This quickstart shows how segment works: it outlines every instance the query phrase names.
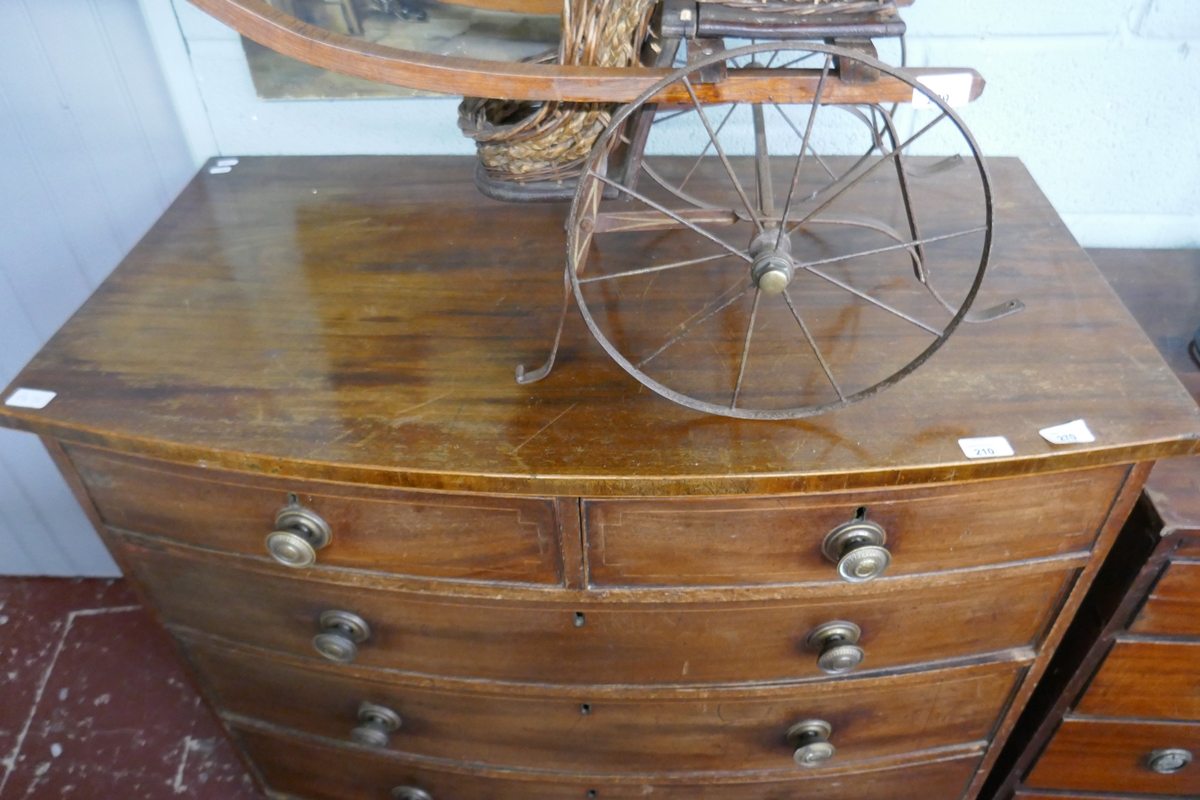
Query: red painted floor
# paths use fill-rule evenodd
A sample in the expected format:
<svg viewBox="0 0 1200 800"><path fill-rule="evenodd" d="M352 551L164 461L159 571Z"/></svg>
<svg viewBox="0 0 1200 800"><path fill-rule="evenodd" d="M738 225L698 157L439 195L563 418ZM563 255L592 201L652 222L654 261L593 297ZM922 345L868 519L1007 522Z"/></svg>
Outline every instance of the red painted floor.
<svg viewBox="0 0 1200 800"><path fill-rule="evenodd" d="M175 654L172 643L143 608L124 581L0 578L0 755L0 800L71 798L79 800L155 800L162 798L209 800L262 800L211 712L204 705Z"/></svg>

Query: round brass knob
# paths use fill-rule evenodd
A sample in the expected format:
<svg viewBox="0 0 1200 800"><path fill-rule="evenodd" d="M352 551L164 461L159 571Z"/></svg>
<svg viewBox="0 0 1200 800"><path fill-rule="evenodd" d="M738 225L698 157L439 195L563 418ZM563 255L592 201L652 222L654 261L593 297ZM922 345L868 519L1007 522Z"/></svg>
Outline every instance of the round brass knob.
<svg viewBox="0 0 1200 800"><path fill-rule="evenodd" d="M838 574L843 580L854 583L872 580L883 574L891 563L890 553L885 546L887 533L878 524L864 520L855 520L838 526L827 535L823 545L824 556L837 563Z"/></svg>
<svg viewBox="0 0 1200 800"><path fill-rule="evenodd" d="M400 716L390 708L364 701L359 707L358 714L359 726L353 729L351 733L352 740L361 745L370 747L381 748L387 747L390 741L390 733L394 732L400 728L402 723Z"/></svg>
<svg viewBox="0 0 1200 800"><path fill-rule="evenodd" d="M1174 774L1186 768L1193 760L1193 756L1190 751L1180 748L1165 748L1152 751L1147 757L1146 763L1149 769L1159 774Z"/></svg>
<svg viewBox="0 0 1200 800"><path fill-rule="evenodd" d="M269 554L278 562L286 566L299 568L311 566L316 560L316 550L328 545L332 537L331 529L323 519L313 512L299 506L290 506L281 510L277 515L275 521L276 530L266 537L266 546Z"/></svg>
<svg viewBox="0 0 1200 800"><path fill-rule="evenodd" d="M793 755L795 763L803 767L816 767L828 761L835 755L835 747L827 741L832 733L832 726L824 720L810 719L792 725L787 732L787 739L790 745L796 748Z"/></svg>
<svg viewBox="0 0 1200 800"><path fill-rule="evenodd" d="M393 800L433 800L432 796L428 793L418 788L409 786L397 786L392 791L392 796Z"/></svg>
<svg viewBox="0 0 1200 800"><path fill-rule="evenodd" d="M313 640L314 647L321 655L332 661L340 663L350 663L356 658L358 651L357 644L367 640L371 632L368 624L360 617L350 612L338 610L328 610L320 615L318 622L321 631Z"/></svg>
<svg viewBox="0 0 1200 800"><path fill-rule="evenodd" d="M839 620L822 624L810 632L806 642L809 648L819 653L817 664L820 669L829 674L843 674L856 668L865 658L865 651L856 645L861 635L861 629L853 623Z"/></svg>

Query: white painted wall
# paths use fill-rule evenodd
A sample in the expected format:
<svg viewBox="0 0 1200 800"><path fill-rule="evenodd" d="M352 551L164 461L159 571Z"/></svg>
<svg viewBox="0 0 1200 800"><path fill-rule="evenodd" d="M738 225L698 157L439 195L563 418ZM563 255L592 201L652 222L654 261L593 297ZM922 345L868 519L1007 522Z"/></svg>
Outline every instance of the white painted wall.
<svg viewBox="0 0 1200 800"><path fill-rule="evenodd" d="M180 191L197 167L182 136L137 0L0 0L0 387L5 386L121 260ZM115 576L119 573L39 441L31 435L0 428L0 574L77 575Z"/></svg>
<svg viewBox="0 0 1200 800"><path fill-rule="evenodd" d="M986 154L1021 156L1083 246L1105 247L1200 247L1200 0L919 0L903 12L910 29L910 63L916 66L974 66L987 77L988 90L962 113ZM153 27L161 51L190 52L190 59L164 59L172 88L189 83L177 99L185 128L209 128L203 154L471 153L472 148L455 127L456 100L427 98L318 101L262 101L256 97L237 35L181 0L173 0L179 24ZM168 0L142 0L148 7Z"/></svg>

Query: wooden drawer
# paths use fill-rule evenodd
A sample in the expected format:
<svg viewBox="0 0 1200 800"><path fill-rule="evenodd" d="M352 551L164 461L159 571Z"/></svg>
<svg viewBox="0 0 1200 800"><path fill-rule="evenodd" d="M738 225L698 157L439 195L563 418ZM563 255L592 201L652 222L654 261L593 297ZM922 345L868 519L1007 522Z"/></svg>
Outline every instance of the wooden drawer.
<svg viewBox="0 0 1200 800"><path fill-rule="evenodd" d="M884 528L893 561L886 574L894 576L1000 563L1089 549L1125 476L1125 467L1110 467L1082 472L937 487L749 500L605 500L584 502L589 581L595 586L759 584L838 580L835 565L821 552L824 539L831 530L861 514Z"/></svg>
<svg viewBox="0 0 1200 800"><path fill-rule="evenodd" d="M1077 713L1093 716L1134 717L1183 721L1200 721L1200 642L1169 642L1117 641L1075 709Z"/></svg>
<svg viewBox="0 0 1200 800"><path fill-rule="evenodd" d="M1200 563L1171 562L1166 572L1155 587L1143 608L1129 628L1132 633L1196 636L1200 638Z"/></svg>
<svg viewBox="0 0 1200 800"><path fill-rule="evenodd" d="M316 552L318 564L439 578L555 584L562 580L555 506L551 500L457 495L279 481L238 474L182 467L161 462L130 458L88 448L65 447L105 523L118 528L157 535L207 547L255 555L266 555L265 539L274 529L276 513L289 504L289 493L324 520L332 530L332 542Z"/></svg>
<svg viewBox="0 0 1200 800"><path fill-rule="evenodd" d="M730 593L730 602L646 602L563 591L545 593L546 600L510 600L491 593L448 595L398 588L401 583L363 575L337 575L358 585L333 582L319 569L297 574L263 560L241 559L144 539L121 548L166 621L254 645L318 658L311 643L320 613L332 609L348 610L367 620L373 633L360 647L356 663L420 673L514 681L585 684L642 684L780 680L823 676L803 643L814 626L842 618L860 625L866 658L861 669L878 669L1030 646L1038 641L1076 571L1056 561L992 571L957 573L935 579L883 581L868 587L837 584L797 591L794 597L768 600Z"/></svg>
<svg viewBox="0 0 1200 800"><path fill-rule="evenodd" d="M1147 756L1154 751L1163 748L1182 748L1200 756L1200 725L1177 723L1153 723L1125 720L1098 720L1066 719L1061 725L1025 782L1028 787L1103 792L1116 792L1200 796L1200 763L1194 762L1175 774L1159 774L1146 767Z"/></svg>
<svg viewBox="0 0 1200 800"><path fill-rule="evenodd" d="M744 778L719 785L707 783L710 778L668 780L656 779L615 779L611 777L513 771L454 770L444 765L373 752L353 746L339 746L314 738L303 738L239 727L236 733L272 789L307 797L320 797L329 800L384 800L395 786L416 786L436 800L582 800L593 797L605 800L777 800L781 798L817 798L831 800L958 800L979 763L978 751L946 754L941 760L885 766L875 770L835 774L822 772L780 780Z"/></svg>
<svg viewBox="0 0 1200 800"><path fill-rule="evenodd" d="M396 711L403 723L392 736L389 749L419 756L490 766L620 774L709 771L797 771L785 734L791 725L806 719L822 719L832 725L833 767L985 740L1026 664L996 663L876 678L753 688L629 690L610 687L553 691L549 687L506 684L494 687L450 681L402 683L380 670L356 669L234 649L193 638L187 642L187 651L224 710L299 731L350 742L360 703L367 701Z"/></svg>

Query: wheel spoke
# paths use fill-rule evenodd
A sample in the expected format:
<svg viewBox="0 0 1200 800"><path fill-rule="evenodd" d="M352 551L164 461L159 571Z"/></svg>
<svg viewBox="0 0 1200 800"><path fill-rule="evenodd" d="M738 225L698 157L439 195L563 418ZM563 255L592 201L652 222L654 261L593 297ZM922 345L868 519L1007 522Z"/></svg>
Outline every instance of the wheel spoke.
<svg viewBox="0 0 1200 800"><path fill-rule="evenodd" d="M640 369L653 359L685 336L692 330L728 307L742 297L752 288L754 284L746 284L742 290L705 314L694 322L689 324L685 321L683 329L677 334L673 336L657 349L637 364L635 368ZM718 299L736 288L738 284L734 285L716 299Z"/></svg>
<svg viewBox="0 0 1200 800"><path fill-rule="evenodd" d="M852 180L835 194L803 218L792 225L789 233L797 229L831 205L840 197L867 177L882 165L898 157L902 151L930 130L938 123L947 117L944 112L908 139L902 144L886 154Z"/></svg>
<svg viewBox="0 0 1200 800"><path fill-rule="evenodd" d="M809 152L834 182L839 179L826 163L810 144L809 148ZM772 103L774 107L793 131L797 137L803 138L802 133L778 103Z"/></svg>
<svg viewBox="0 0 1200 800"><path fill-rule="evenodd" d="M819 270L810 267L807 271L868 302L937 336L942 335L941 331L861 291Z"/></svg>
<svg viewBox="0 0 1200 800"><path fill-rule="evenodd" d="M796 269L810 269L814 267L881 253L920 246L930 243L956 238L986 230L986 225L960 231L882 247L828 258L816 261L796 264Z"/></svg>
<svg viewBox="0 0 1200 800"><path fill-rule="evenodd" d="M784 237L794 197L805 155L809 145L812 131L820 105L820 102L832 62L832 55L827 54L826 58L814 97L798 157L785 203L775 246L778 249Z"/></svg>
<svg viewBox="0 0 1200 800"><path fill-rule="evenodd" d="M822 54L818 52L811 52L806 55L786 63L776 68L779 69L786 69L796 64L803 62Z"/></svg>
<svg viewBox="0 0 1200 800"><path fill-rule="evenodd" d="M720 260L732 257L727 253L721 253L715 255L661 265L625 271L608 275L593 277L579 280L580 284L602 281L631 276L656 272Z"/></svg>
<svg viewBox="0 0 1200 800"><path fill-rule="evenodd" d="M698 99L690 79L685 74L682 80L694 106L708 133L712 143L738 195L759 232L763 230L762 222L754 210L753 206L735 173Z"/></svg>
<svg viewBox="0 0 1200 800"><path fill-rule="evenodd" d="M788 306L799 325L809 345L820 364L826 376L840 399L844 401L845 397L837 382L834 378L831 370L819 349L807 326L800 315L789 294L785 288L783 295Z"/></svg>
<svg viewBox="0 0 1200 800"><path fill-rule="evenodd" d="M761 291L756 287L750 318L748 323L740 361L737 379L730 408L736 407L743 380L755 322L758 308L761 297Z"/></svg>
<svg viewBox="0 0 1200 800"><path fill-rule="evenodd" d="M656 116L652 124L656 125L662 122L665 122L688 113L691 113L692 109L684 109L679 111L673 112L665 116L661 117Z"/></svg>
<svg viewBox="0 0 1200 800"><path fill-rule="evenodd" d="M755 135L755 151L756 181L759 212L764 220L775 216L774 199L774 194L771 177L770 159L766 134L766 126L765 119L761 104L754 104L752 112Z"/></svg>
<svg viewBox="0 0 1200 800"><path fill-rule="evenodd" d="M675 220L681 224L722 247L734 255L752 264L753 260L749 255L689 221L680 215L653 201L638 192L589 169L588 175L629 195L635 199Z"/></svg>
<svg viewBox="0 0 1200 800"><path fill-rule="evenodd" d="M705 147L679 185L681 191L702 163L715 138L715 135ZM716 134L719 134L729 119L736 108L736 105L731 105L729 110L716 129ZM707 128L707 120L705 122Z"/></svg>

